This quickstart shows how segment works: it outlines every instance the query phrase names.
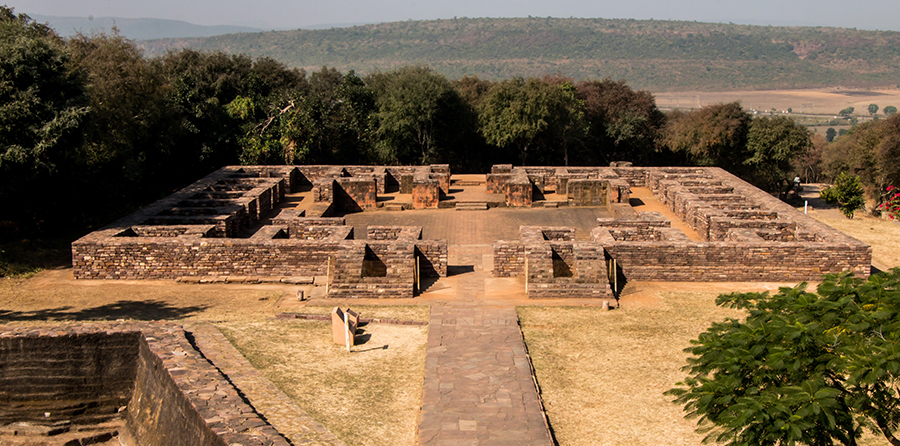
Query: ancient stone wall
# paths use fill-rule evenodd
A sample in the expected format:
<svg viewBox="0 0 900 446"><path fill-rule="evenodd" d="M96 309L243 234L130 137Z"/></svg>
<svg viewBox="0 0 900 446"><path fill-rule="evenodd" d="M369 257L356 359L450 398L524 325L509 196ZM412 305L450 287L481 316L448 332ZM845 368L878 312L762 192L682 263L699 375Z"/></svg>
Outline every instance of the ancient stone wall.
<svg viewBox="0 0 900 446"><path fill-rule="evenodd" d="M15 421L42 425L49 422L70 421L72 426L86 426L111 420L124 420L124 428L119 428L117 441L132 445L224 446L238 444L249 446L288 446L288 441L246 404L231 384L188 342L181 327L166 323L92 323L67 326L0 327L0 397L4 402L0 407L0 423ZM51 444L55 437L43 437L41 444Z"/></svg>
<svg viewBox="0 0 900 446"><path fill-rule="evenodd" d="M103 233L94 233L73 243L73 274L78 279L174 279L186 276L248 276L265 277L326 275L328 257L343 249L344 240L329 241L296 239L232 239L189 237L103 237Z"/></svg>
<svg viewBox="0 0 900 446"><path fill-rule="evenodd" d="M520 241L495 241L493 244L493 277L517 277L523 275L525 261L524 244Z"/></svg>
<svg viewBox="0 0 900 446"><path fill-rule="evenodd" d="M442 189L440 181L432 178L430 172L424 168L416 171L413 177L412 191L413 209L437 209Z"/></svg>
<svg viewBox="0 0 900 446"><path fill-rule="evenodd" d="M600 230L605 233L594 238L617 263L626 278L639 281L694 281L703 282L726 281L772 281L776 282L814 280L826 273L850 271L863 276L868 275L871 258L870 248L864 245L858 246L800 242L783 243L744 238L737 244L738 238L732 236L732 241L712 242L697 242L686 239L677 240L665 239L658 241L619 241L607 230Z"/></svg>
<svg viewBox="0 0 900 446"><path fill-rule="evenodd" d="M48 422L71 421L76 424L103 422L118 416L118 409L126 405L131 397L136 371L136 362L139 333L116 333L112 334L92 333L52 337L0 337L0 407L0 425L16 422Z"/></svg>

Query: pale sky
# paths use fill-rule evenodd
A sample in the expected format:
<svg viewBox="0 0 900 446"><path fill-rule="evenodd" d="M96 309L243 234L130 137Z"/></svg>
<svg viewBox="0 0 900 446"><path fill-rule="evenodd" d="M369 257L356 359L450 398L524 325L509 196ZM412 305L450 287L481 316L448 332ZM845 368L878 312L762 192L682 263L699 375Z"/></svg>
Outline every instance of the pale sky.
<svg viewBox="0 0 900 446"><path fill-rule="evenodd" d="M269 29L286 29L328 24L348 24L461 17L568 17L658 19L687 20L763 25L831 26L863 29L900 31L900 0L593 0L452 0L430 1L402 0L82 0L0 0L21 13L59 16L145 18L177 19L201 25L241 25Z"/></svg>

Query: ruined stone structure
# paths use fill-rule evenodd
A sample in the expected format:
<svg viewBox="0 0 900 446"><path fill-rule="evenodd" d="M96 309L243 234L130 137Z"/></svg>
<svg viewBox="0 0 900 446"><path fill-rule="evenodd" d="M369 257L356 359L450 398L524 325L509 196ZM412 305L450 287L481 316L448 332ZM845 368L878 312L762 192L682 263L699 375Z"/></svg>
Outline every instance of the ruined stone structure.
<svg viewBox="0 0 900 446"><path fill-rule="evenodd" d="M412 297L418 278L447 276L447 245L445 241L421 239L421 228L388 228L370 233L372 239L355 239L352 227L344 225L343 217L327 217L335 213L375 209L377 192L399 186L398 178L411 184L415 207L436 207L443 183L450 184L447 166L395 168L308 166L301 167L225 167L174 194L103 229L90 234L72 244L74 275L80 279L174 279L187 276L241 277L276 281L286 278L328 276L330 295L360 297ZM311 188L315 203L307 210L284 209L265 224L263 219L275 209L288 191L304 189ZM311 209L315 215L305 215Z"/></svg>
<svg viewBox="0 0 900 446"><path fill-rule="evenodd" d="M368 227L365 234L356 234L341 215L356 212L449 208L451 175L446 165L426 166L243 166L225 167L173 195L73 243L73 272L78 279L166 279L210 277L226 281L269 281L323 278L332 297L413 297L422 278L447 276L448 248L447 240L424 240L419 226ZM600 218L587 239L577 241L571 227L521 227L516 239L494 240L493 272L496 277L524 277L528 297L612 297L622 281L793 281L818 279L822 274L848 270L863 276L870 274L871 248L810 218L725 171L715 168L647 168L616 164L610 167L518 167L497 164L484 179L482 197L496 197L478 207L605 207L612 218ZM694 231L689 236L658 212L638 212L632 205L632 188L646 188L677 217ZM281 206L287 192L310 191L312 204L301 209ZM387 194L407 197L396 201L379 200Z"/></svg>
<svg viewBox="0 0 900 446"><path fill-rule="evenodd" d="M0 410L0 443L5 438L14 444L106 444L155 445L172 444L206 446L246 445L290 445L288 441L249 406L224 376L191 345L180 326L168 323L97 323L50 327L0 327Z"/></svg>
<svg viewBox="0 0 900 446"><path fill-rule="evenodd" d="M614 218L598 219L598 227L592 231L590 245L604 251L611 280L662 281L783 281L817 280L822 274L849 271L866 277L870 272L871 247L798 212L786 204L721 169L715 168L641 168L637 167L583 168L557 168L525 167L498 174L508 176L507 196L520 197L521 186L515 181L527 175L535 190L551 187L565 188L570 206L607 204ZM547 269L548 259L571 266L562 253L576 248L553 249L552 253L534 247L539 233L543 232L545 240L552 240L545 228L522 228L519 240L494 242L494 275L500 277L526 276L528 297L545 297L559 295L547 292L560 281L555 269ZM700 240L693 240L659 213L637 213L628 204L630 187L648 187L660 201L698 233ZM601 289L606 285L599 279L596 283ZM577 263L579 257L568 255Z"/></svg>

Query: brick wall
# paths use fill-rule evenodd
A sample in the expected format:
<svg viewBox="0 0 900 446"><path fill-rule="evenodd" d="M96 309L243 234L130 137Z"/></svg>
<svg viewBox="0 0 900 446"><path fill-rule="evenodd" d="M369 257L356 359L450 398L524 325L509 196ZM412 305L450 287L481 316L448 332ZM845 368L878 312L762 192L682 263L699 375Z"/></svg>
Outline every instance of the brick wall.
<svg viewBox="0 0 900 446"><path fill-rule="evenodd" d="M663 241L659 242L617 242L610 235L610 240L601 243L615 261L627 279L639 281L694 281L703 282L726 281L771 281L775 282L817 280L824 274L841 272L847 270L863 276L868 275L871 258L871 248L864 246L838 246L821 243L789 243L749 241L740 243L722 242Z"/></svg>
<svg viewBox="0 0 900 446"><path fill-rule="evenodd" d="M517 277L522 275L524 271L525 256L524 253L524 244L520 241L495 241L493 244L493 277Z"/></svg>

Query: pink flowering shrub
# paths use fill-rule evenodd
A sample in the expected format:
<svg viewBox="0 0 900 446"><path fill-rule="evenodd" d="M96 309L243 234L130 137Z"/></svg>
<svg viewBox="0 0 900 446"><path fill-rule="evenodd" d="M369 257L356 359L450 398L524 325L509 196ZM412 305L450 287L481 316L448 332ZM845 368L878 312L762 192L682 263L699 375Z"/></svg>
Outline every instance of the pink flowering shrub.
<svg viewBox="0 0 900 446"><path fill-rule="evenodd" d="M887 213L891 219L900 219L900 192L896 192L889 196L885 203L877 208ZM892 186L888 186L886 190L889 193L893 191L899 189Z"/></svg>

